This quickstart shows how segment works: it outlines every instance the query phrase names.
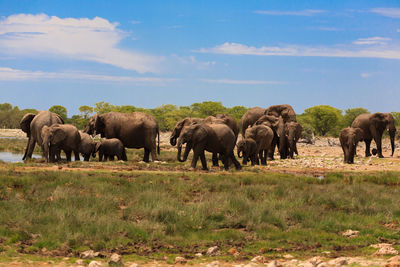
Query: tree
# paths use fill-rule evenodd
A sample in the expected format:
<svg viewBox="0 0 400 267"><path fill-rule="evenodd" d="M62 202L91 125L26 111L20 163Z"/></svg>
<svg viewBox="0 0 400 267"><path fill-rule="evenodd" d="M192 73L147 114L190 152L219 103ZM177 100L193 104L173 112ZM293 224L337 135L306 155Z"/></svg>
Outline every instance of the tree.
<svg viewBox="0 0 400 267"><path fill-rule="evenodd" d="M228 109L227 112L230 115L234 118L239 122L240 122L242 116L247 112L248 108L247 108L243 106L235 106L233 107Z"/></svg>
<svg viewBox="0 0 400 267"><path fill-rule="evenodd" d="M107 102L101 101L102 102L95 103L94 111L99 114L103 114L108 112L115 111L115 106Z"/></svg>
<svg viewBox="0 0 400 267"><path fill-rule="evenodd" d="M370 113L367 109L359 107L360 108L354 108L346 109L342 120L343 124L342 123L343 128L348 127L350 127L352 123L357 116L361 114L368 113Z"/></svg>
<svg viewBox="0 0 400 267"><path fill-rule="evenodd" d="M94 112L94 108L90 107L91 106L84 105L79 107L79 111L81 112L81 115L83 119L87 119L91 117L92 113Z"/></svg>
<svg viewBox="0 0 400 267"><path fill-rule="evenodd" d="M67 119L67 109L64 107L60 105L52 105L54 106L50 107L49 111L57 114L61 116L61 117L65 122Z"/></svg>
<svg viewBox="0 0 400 267"><path fill-rule="evenodd" d="M325 136L328 132L333 135L337 135L340 129L340 124L342 117L342 111L328 105L319 105L306 109L303 115L303 119L306 123L311 125L315 131L317 135Z"/></svg>
<svg viewBox="0 0 400 267"><path fill-rule="evenodd" d="M199 113L200 117L214 116L219 113L226 113L227 109L223 106L221 102L207 101L205 101L201 103L195 103L191 105L191 109L196 112Z"/></svg>

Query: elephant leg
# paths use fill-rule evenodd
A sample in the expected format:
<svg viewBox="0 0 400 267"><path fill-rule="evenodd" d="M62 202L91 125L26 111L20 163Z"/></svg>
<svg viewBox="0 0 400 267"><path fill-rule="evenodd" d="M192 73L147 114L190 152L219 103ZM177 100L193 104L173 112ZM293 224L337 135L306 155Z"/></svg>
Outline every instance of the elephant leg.
<svg viewBox="0 0 400 267"><path fill-rule="evenodd" d="M347 163L348 159L347 154L348 156L348 149L346 145L342 145L342 148L344 156L344 163Z"/></svg>
<svg viewBox="0 0 400 267"><path fill-rule="evenodd" d="M384 158L383 154L382 153L382 137L380 136L376 136L378 137L374 137L374 140L377 146L377 153L379 158Z"/></svg>
<svg viewBox="0 0 400 267"><path fill-rule="evenodd" d="M90 157L90 153L89 155L84 155L84 161L89 161Z"/></svg>
<svg viewBox="0 0 400 267"><path fill-rule="evenodd" d="M208 170L207 166L206 157L205 159L204 149L201 153L200 151L200 158L202 165L202 169L204 170ZM196 161L197 163L197 160Z"/></svg>
<svg viewBox="0 0 400 267"><path fill-rule="evenodd" d="M213 152L212 155L212 162L213 166L218 167L219 165L218 161L219 161L218 157L218 153Z"/></svg>
<svg viewBox="0 0 400 267"><path fill-rule="evenodd" d="M251 159L251 165L254 166L256 164L257 158L256 154L255 154L253 155L252 155L250 159Z"/></svg>
<svg viewBox="0 0 400 267"><path fill-rule="evenodd" d="M110 161L114 161L114 155L109 155L109 159Z"/></svg>
<svg viewBox="0 0 400 267"><path fill-rule="evenodd" d="M370 149L370 145L372 140L370 139L366 140L364 140L365 142L365 147L366 145L365 152L365 157L369 157L371 156Z"/></svg>
<svg viewBox="0 0 400 267"><path fill-rule="evenodd" d="M198 148L193 148L193 156L192 160L191 165L192 168L196 168L197 162L201 152L200 152ZM204 168L204 165L203 166Z"/></svg>
<svg viewBox="0 0 400 267"><path fill-rule="evenodd" d="M156 146L155 143L151 150L151 157L153 162L158 161L158 159L156 151Z"/></svg>
<svg viewBox="0 0 400 267"><path fill-rule="evenodd" d="M70 162L71 161L71 157L72 151L68 150L66 151L64 151L66 155L67 162Z"/></svg>
<svg viewBox="0 0 400 267"><path fill-rule="evenodd" d="M36 142L37 141L33 138L30 138L28 141L28 142L25 155L23 159L30 158L32 158L32 156ZM43 152L44 154L44 150L42 150Z"/></svg>
<svg viewBox="0 0 400 267"><path fill-rule="evenodd" d="M150 150L146 148L144 148L144 154L143 161L145 162L149 162L149 158Z"/></svg>
<svg viewBox="0 0 400 267"><path fill-rule="evenodd" d="M74 151L74 155L75 161L80 161L79 151L78 153L78 151Z"/></svg>
<svg viewBox="0 0 400 267"><path fill-rule="evenodd" d="M262 150L262 157L261 164L263 165L267 165L267 150Z"/></svg>
<svg viewBox="0 0 400 267"><path fill-rule="evenodd" d="M247 165L247 162L248 158L246 153L243 153L243 156L242 165Z"/></svg>
<svg viewBox="0 0 400 267"><path fill-rule="evenodd" d="M103 152L99 151L99 161L101 162L103 159Z"/></svg>
<svg viewBox="0 0 400 267"><path fill-rule="evenodd" d="M237 160L234 155L234 152L232 151L229 156L228 159L230 159L233 163L236 169L239 170L242 168L240 164Z"/></svg>
<svg viewBox="0 0 400 267"><path fill-rule="evenodd" d="M269 156L270 160L274 160L274 156L275 148L277 143L277 139L274 137L271 144L271 147L268 153L268 158Z"/></svg>

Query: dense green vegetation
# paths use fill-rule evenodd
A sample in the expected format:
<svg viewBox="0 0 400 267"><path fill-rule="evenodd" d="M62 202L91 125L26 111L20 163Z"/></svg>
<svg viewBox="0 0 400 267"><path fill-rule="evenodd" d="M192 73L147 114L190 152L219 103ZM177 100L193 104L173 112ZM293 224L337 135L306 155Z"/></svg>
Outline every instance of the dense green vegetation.
<svg viewBox="0 0 400 267"><path fill-rule="evenodd" d="M146 112L153 115L159 123L160 131L167 131L173 129L176 122L186 117L198 117L203 118L220 113L226 113L231 115L239 122L242 116L249 108L242 106L235 106L230 108L223 106L221 102L205 101L201 103L195 103L189 106L177 106L168 104L157 107L153 109L146 109L129 105L117 106L103 101L94 104L92 107L87 105L79 107L79 114L68 117L68 113L65 107L58 105L51 106L49 110L58 114L63 118L66 123L71 123L75 125L80 129L83 129L93 114L98 113L100 114L112 111L123 112L130 112L139 111ZM326 105L321 105L308 108L302 114L298 114L298 120L303 126L307 133L313 132L317 136L337 136L342 128L350 126L355 117L362 113L369 113L368 109L360 108L355 108L347 109L343 112L342 110ZM25 113L38 111L31 109L19 110L19 107L14 107L9 103L0 104L0 127L5 128L18 128L20 120ZM392 113L400 124L400 112L392 112Z"/></svg>
<svg viewBox="0 0 400 267"><path fill-rule="evenodd" d="M114 251L143 255L165 253L192 255L214 245L220 246L224 256L229 248L236 247L245 257L257 254L274 255L283 251L296 255L311 255L330 250L335 256L350 253L354 255L371 254L370 245L382 241L397 244L398 235L397 227L389 227L384 224L398 225L400 218L400 195L396 193L400 186L399 173L382 173L371 175L355 174L351 176L342 174L327 174L322 180L312 177L254 171L250 172L219 172L206 174L202 172L148 172L92 170L75 172L51 171L20 171L17 166L0 165L0 250L18 249L19 252L30 253L40 252L42 248L59 251L60 255L82 251L91 248L97 251ZM360 230L360 236L350 239L339 234L346 229Z"/></svg>

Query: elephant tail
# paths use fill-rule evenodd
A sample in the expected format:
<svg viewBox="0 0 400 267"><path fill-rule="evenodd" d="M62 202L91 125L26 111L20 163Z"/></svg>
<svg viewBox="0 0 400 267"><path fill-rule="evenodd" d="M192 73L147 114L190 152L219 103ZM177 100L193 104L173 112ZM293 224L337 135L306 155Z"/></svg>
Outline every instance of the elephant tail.
<svg viewBox="0 0 400 267"><path fill-rule="evenodd" d="M158 138L157 153L160 154L160 134L159 129L157 132Z"/></svg>

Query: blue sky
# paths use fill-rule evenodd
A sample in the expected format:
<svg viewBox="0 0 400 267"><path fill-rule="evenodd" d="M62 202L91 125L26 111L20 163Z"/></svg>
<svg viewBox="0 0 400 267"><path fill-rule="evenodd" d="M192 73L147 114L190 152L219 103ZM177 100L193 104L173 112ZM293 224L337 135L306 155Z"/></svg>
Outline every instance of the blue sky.
<svg viewBox="0 0 400 267"><path fill-rule="evenodd" d="M35 1L0 1L0 102L8 102L21 108L47 109L54 104L66 106L70 115L78 113L78 107L104 101L117 105L129 105L151 108L164 104L186 105L207 100L218 101L229 107L237 105L266 107L275 104L287 103L292 105L297 113L313 105L327 104L342 109L362 106L374 112L400 111L400 3L395 1L198 1Z"/></svg>

